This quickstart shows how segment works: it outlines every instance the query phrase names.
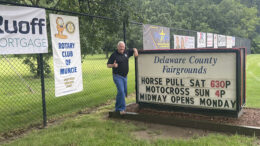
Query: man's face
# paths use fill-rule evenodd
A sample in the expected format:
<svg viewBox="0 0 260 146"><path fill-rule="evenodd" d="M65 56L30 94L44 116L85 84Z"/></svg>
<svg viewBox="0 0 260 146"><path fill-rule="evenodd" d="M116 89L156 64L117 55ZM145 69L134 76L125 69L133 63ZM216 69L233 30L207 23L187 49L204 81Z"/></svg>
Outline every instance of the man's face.
<svg viewBox="0 0 260 146"><path fill-rule="evenodd" d="M122 54L124 53L125 49L125 44L124 43L120 43L117 47L118 48L118 52Z"/></svg>

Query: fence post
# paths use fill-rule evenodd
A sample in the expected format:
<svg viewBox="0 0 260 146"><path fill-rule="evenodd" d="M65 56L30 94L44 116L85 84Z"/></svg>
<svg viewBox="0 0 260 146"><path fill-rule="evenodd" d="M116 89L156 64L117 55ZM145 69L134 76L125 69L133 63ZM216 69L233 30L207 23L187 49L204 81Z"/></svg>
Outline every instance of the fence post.
<svg viewBox="0 0 260 146"><path fill-rule="evenodd" d="M123 25L123 37L125 45L126 45L126 25L124 20Z"/></svg>
<svg viewBox="0 0 260 146"><path fill-rule="evenodd" d="M45 91L44 76L43 62L43 58L42 54L39 54L40 60L40 64L41 80L41 86L42 98L42 102L43 118L43 125L44 127L47 126L47 122L46 109L45 95Z"/></svg>
<svg viewBox="0 0 260 146"><path fill-rule="evenodd" d="M124 20L123 22L123 37L125 45L126 47L126 24ZM128 95L128 93L126 93L126 98Z"/></svg>

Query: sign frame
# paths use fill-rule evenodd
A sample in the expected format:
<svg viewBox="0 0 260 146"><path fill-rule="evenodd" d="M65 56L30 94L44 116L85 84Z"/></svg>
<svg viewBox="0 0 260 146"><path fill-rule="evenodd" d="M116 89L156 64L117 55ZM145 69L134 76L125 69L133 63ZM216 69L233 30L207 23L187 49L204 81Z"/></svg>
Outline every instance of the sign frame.
<svg viewBox="0 0 260 146"><path fill-rule="evenodd" d="M242 86L241 89L241 96L242 94L241 98L242 102L241 100L241 105L244 106L246 105L246 60L247 52L247 48L239 48L241 52L241 83L242 81L241 86Z"/></svg>
<svg viewBox="0 0 260 146"><path fill-rule="evenodd" d="M214 109L205 108L193 107L189 107L178 105L163 104L140 102L139 99L139 84L138 77L139 79L138 66L138 58L135 59L135 67L136 97L136 103L140 105L138 106L141 108L150 108L158 110L175 111L187 112L192 113L197 113L207 115L216 115L232 117L239 117L242 113L242 104L244 98L245 92L241 92L241 90L245 91L245 86L241 85L246 83L241 80L245 80L244 75L245 77L245 69L242 68L245 66L245 61L242 62L243 57L241 57L241 50L239 49L207 49L201 48L203 49L188 49L182 50L184 49L164 50L147 50L139 51L139 54L150 54L171 53L222 53L235 53L236 61L236 92L235 90L236 96L236 110Z"/></svg>

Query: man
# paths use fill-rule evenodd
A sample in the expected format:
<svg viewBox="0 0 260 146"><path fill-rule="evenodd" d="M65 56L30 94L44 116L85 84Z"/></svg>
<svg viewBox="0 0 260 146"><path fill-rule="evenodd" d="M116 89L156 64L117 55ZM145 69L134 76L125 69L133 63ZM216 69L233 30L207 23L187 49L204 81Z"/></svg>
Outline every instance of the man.
<svg viewBox="0 0 260 146"><path fill-rule="evenodd" d="M130 58L133 54L136 58L138 56L138 52L136 48L125 50L125 44L123 41L119 41L117 45L117 49L110 57L107 63L107 67L110 68L112 68L113 74L113 78L115 85L116 83L117 91L116 102L115 107L115 111L121 112L119 113L121 114L125 114L125 108L126 110L125 101L125 97L127 94L127 76L129 69L129 62L128 64L129 56Z"/></svg>

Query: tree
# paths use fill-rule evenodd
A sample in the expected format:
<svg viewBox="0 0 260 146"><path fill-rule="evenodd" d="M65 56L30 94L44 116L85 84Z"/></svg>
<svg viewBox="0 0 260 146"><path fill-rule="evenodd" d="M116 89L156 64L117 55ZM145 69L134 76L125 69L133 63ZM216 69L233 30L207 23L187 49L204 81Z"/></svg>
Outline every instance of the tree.
<svg viewBox="0 0 260 146"><path fill-rule="evenodd" d="M259 33L257 33L257 28L259 25L259 12L255 5L251 7L241 4L239 0L170 0L144 0L142 3L142 12L144 16L145 23L154 24L165 26L173 28L179 28L192 30L206 32L210 32L241 37L248 38L252 41L256 38ZM251 0L254 1L258 4L258 0Z"/></svg>

